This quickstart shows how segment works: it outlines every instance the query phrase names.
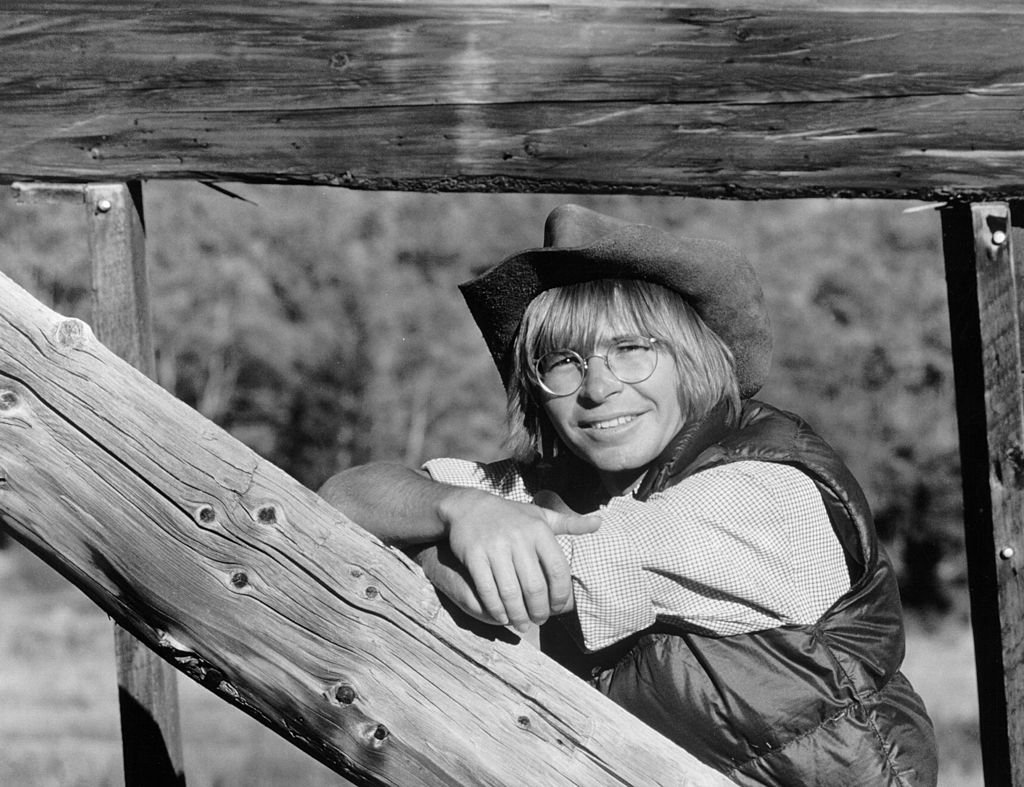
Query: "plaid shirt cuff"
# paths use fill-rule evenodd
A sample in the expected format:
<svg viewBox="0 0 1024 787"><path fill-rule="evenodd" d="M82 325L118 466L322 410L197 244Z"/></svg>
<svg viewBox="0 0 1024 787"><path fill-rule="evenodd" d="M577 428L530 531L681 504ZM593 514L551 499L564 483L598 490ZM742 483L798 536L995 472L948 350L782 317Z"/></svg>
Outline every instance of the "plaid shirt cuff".
<svg viewBox="0 0 1024 787"><path fill-rule="evenodd" d="M569 563L572 574L576 613L586 648L591 651L597 651L656 623L656 614L651 598L650 573L644 569L643 555L638 549L637 534L613 521L604 522L599 533L577 536L562 536L556 537Z"/></svg>

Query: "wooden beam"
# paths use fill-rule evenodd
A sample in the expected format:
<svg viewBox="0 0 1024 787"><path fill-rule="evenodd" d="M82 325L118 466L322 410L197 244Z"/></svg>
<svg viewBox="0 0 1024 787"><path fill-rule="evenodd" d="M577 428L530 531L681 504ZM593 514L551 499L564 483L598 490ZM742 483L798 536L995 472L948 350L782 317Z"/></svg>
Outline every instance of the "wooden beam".
<svg viewBox="0 0 1024 787"><path fill-rule="evenodd" d="M1024 194L1024 163L1019 144L1024 103L1024 7L1012 0L882 2L725 0L505 2L486 0L261 0L251 3L199 0L141 5L131 0L5 0L0 15L0 180L119 180L166 178L326 184L372 189L582 192L605 191L755 198L822 195L936 198Z"/></svg>
<svg viewBox="0 0 1024 787"><path fill-rule="evenodd" d="M141 183L128 184L89 184L84 189L94 296L92 319L98 338L113 352L147 376L155 380L155 358L153 349ZM176 670L118 625L114 632L125 783L129 787L180 787L186 782L180 728Z"/></svg>
<svg viewBox="0 0 1024 787"><path fill-rule="evenodd" d="M0 520L19 538L74 582L128 630L196 680L242 708L353 781L370 785L680 785L722 787L731 784L502 627L473 632L455 623L417 567L108 351L80 320L63 319L0 275Z"/></svg>
<svg viewBox="0 0 1024 787"><path fill-rule="evenodd" d="M951 325L964 498L965 534L980 709L980 736L986 784L1024 786L1024 583L1020 574L1024 559L1024 371L1021 347L1024 321L1024 213L1015 204L991 203L973 205L959 204L943 209L943 236Z"/></svg>

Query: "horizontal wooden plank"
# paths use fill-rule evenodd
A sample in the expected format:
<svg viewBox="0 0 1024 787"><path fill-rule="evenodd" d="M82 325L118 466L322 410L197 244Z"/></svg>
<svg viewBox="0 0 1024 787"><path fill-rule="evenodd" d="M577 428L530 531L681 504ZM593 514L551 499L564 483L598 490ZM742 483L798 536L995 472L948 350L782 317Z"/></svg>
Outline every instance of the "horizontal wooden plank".
<svg viewBox="0 0 1024 787"><path fill-rule="evenodd" d="M792 2L587 2L537 3L266 0L248 4L194 1L140 6L134 2L6 0L0 14L0 180L103 180L173 178L337 184L351 187L450 190L624 191L732 196L860 195L935 198L958 194L999 196L1024 194L1019 135L1024 102L1024 8L1005 0L972 3Z"/></svg>

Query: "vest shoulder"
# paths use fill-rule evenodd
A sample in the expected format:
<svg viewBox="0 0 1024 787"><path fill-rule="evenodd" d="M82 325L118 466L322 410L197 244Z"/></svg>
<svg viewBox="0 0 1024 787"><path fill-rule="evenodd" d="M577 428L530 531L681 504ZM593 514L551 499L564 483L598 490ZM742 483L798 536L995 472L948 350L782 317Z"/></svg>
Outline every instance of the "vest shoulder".
<svg viewBox="0 0 1024 787"><path fill-rule="evenodd" d="M749 400L744 403L737 427L717 443L719 461L726 459L734 461L744 459L791 462L801 464L842 466L842 462L833 448L804 420L795 414L756 400Z"/></svg>

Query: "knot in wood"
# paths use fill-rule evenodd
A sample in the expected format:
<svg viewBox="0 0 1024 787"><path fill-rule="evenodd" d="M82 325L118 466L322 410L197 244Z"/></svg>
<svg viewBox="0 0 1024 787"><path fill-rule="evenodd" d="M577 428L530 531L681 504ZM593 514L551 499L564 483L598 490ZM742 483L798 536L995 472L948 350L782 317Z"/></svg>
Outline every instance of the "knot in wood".
<svg viewBox="0 0 1024 787"><path fill-rule="evenodd" d="M0 390L0 411L5 411L14 409L19 404L19 396L13 391L8 389Z"/></svg>
<svg viewBox="0 0 1024 787"><path fill-rule="evenodd" d="M88 332L88 327L83 321L73 318L63 320L58 326L56 333L56 340L58 345L67 349L73 349L81 347L85 343Z"/></svg>
<svg viewBox="0 0 1024 787"><path fill-rule="evenodd" d="M377 587L371 585L367 586L364 592L365 597L371 599L379 597L379 591Z"/></svg>
<svg viewBox="0 0 1024 787"><path fill-rule="evenodd" d="M378 724L373 732L373 736L375 740L380 741L384 741L388 737L390 733L386 726L382 724Z"/></svg>
<svg viewBox="0 0 1024 787"><path fill-rule="evenodd" d="M277 523L277 512L275 506L268 504L259 507L256 512L256 519L261 524L269 525Z"/></svg>
<svg viewBox="0 0 1024 787"><path fill-rule="evenodd" d="M339 703L347 705L353 703L356 697L356 693L353 687L347 684L342 684L337 689L335 693L335 697Z"/></svg>
<svg viewBox="0 0 1024 787"><path fill-rule="evenodd" d="M1019 473L1024 469L1024 449L1021 445L1015 444L1007 449L1006 454L1007 458L1013 466L1014 470Z"/></svg>
<svg viewBox="0 0 1024 787"><path fill-rule="evenodd" d="M197 519L200 523L209 525L216 521L216 514L214 508L209 505L203 505L198 508L195 515Z"/></svg>
<svg viewBox="0 0 1024 787"><path fill-rule="evenodd" d="M231 574L230 582L237 589L245 588L249 582L246 572L242 571L237 571Z"/></svg>
<svg viewBox="0 0 1024 787"><path fill-rule="evenodd" d="M529 717L525 715L521 715L517 717L516 722L517 726L525 730L530 728L531 724Z"/></svg>

